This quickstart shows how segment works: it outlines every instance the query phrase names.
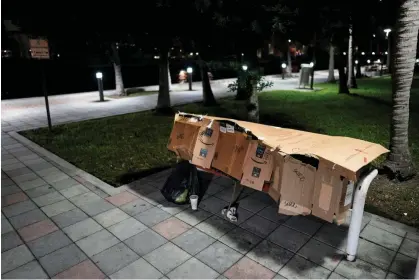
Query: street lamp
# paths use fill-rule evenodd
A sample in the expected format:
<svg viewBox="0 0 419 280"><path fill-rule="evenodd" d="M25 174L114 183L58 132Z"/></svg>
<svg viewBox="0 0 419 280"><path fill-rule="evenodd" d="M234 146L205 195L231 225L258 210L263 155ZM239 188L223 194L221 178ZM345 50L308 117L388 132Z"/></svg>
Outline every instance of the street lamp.
<svg viewBox="0 0 419 280"><path fill-rule="evenodd" d="M289 39L288 42L291 43L291 39Z"/></svg>
<svg viewBox="0 0 419 280"><path fill-rule="evenodd" d="M367 63L369 64L371 62L368 58Z"/></svg>
<svg viewBox="0 0 419 280"><path fill-rule="evenodd" d="M388 35L392 30L389 28L382 30L386 33L386 37L388 37Z"/></svg>
<svg viewBox="0 0 419 280"><path fill-rule="evenodd" d="M284 63L281 64L282 69L281 73L282 71L282 79L286 78L285 77L285 68L288 66Z"/></svg>
<svg viewBox="0 0 419 280"><path fill-rule="evenodd" d="M355 60L355 64L358 64L358 60Z"/></svg>
<svg viewBox="0 0 419 280"><path fill-rule="evenodd" d="M102 102L104 101L103 84L103 76L102 72L98 72L97 71L96 76L98 83L98 87L100 99L101 103Z"/></svg>
<svg viewBox="0 0 419 280"><path fill-rule="evenodd" d="M379 59L378 58L376 62L378 63L381 63L381 60Z"/></svg>
<svg viewBox="0 0 419 280"><path fill-rule="evenodd" d="M343 55L346 55L346 52L343 52Z"/></svg>
<svg viewBox="0 0 419 280"><path fill-rule="evenodd" d="M310 64L309 64L312 69L314 65L314 62L310 62Z"/></svg>
<svg viewBox="0 0 419 280"><path fill-rule="evenodd" d="M247 71L248 70L248 66L246 65L242 65L242 69L243 71Z"/></svg>
<svg viewBox="0 0 419 280"><path fill-rule="evenodd" d="M375 52L372 52L372 55L375 55Z"/></svg>
<svg viewBox="0 0 419 280"><path fill-rule="evenodd" d="M365 55L365 52L360 53L363 55Z"/></svg>
<svg viewBox="0 0 419 280"><path fill-rule="evenodd" d="M192 78L193 68L191 67L187 67L188 78L189 86L189 90L192 91Z"/></svg>

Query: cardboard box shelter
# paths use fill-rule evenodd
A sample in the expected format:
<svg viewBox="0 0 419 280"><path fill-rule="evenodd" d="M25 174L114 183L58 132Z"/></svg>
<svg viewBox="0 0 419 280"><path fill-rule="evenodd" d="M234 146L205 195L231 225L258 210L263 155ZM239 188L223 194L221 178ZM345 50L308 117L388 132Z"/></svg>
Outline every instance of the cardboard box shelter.
<svg viewBox="0 0 419 280"><path fill-rule="evenodd" d="M290 215L305 215L312 214L330 222L340 216L351 207L355 183L359 178L363 168L380 155L386 153L387 149L378 144L348 137L324 135L302 131L222 118L178 113L175 118L175 122L169 141L168 148L182 158L189 160L200 167L216 169L240 181L241 184L261 191L268 181L269 185L268 194L279 203L279 213Z"/></svg>

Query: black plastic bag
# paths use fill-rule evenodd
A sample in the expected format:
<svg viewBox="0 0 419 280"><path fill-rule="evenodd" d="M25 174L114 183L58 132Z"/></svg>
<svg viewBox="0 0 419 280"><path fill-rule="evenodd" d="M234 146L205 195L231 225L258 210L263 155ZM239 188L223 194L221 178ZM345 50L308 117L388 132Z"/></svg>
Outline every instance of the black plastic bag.
<svg viewBox="0 0 419 280"><path fill-rule="evenodd" d="M199 193L199 188L200 184L197 175L197 170L195 166L191 164L187 161L182 161L176 165L171 174L168 178L164 186L161 190L162 195L166 198L167 201L172 202L176 204L188 204L190 195Z"/></svg>

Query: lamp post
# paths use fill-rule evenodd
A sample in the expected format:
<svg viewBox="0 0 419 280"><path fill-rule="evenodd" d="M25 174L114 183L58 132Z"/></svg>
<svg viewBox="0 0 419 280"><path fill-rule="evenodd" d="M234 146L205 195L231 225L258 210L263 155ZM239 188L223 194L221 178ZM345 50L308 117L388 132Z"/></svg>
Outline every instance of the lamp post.
<svg viewBox="0 0 419 280"><path fill-rule="evenodd" d="M310 89L313 90L314 78L314 67L315 63L314 62L310 62L311 72L311 78L310 85Z"/></svg>
<svg viewBox="0 0 419 280"><path fill-rule="evenodd" d="M187 67L188 78L189 86L189 90L192 91L192 78L193 68L191 67Z"/></svg>
<svg viewBox="0 0 419 280"><path fill-rule="evenodd" d="M390 72L390 71L391 63L390 65L391 59L390 55L391 51L391 43L390 39L389 34L392 30L389 28L387 28L383 30L386 34L387 41L388 45L387 52L387 59L386 64L389 74Z"/></svg>
<svg viewBox="0 0 419 280"><path fill-rule="evenodd" d="M285 70L287 66L286 63L282 63L281 65L282 69L282 78L284 81L285 75Z"/></svg>
<svg viewBox="0 0 419 280"><path fill-rule="evenodd" d="M96 77L98 81L98 86L100 101L102 102L104 101L103 84L103 79L102 81L103 76L102 72L97 72L96 75Z"/></svg>

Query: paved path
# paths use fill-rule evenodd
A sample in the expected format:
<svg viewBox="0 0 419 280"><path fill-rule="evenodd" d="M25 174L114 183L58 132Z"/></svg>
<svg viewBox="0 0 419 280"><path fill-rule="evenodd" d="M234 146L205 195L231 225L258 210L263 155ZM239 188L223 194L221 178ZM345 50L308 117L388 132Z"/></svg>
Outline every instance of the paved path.
<svg viewBox="0 0 419 280"><path fill-rule="evenodd" d="M227 204L232 192L232 181L218 177L208 178L209 188L197 211L193 212L186 206L177 206L166 202L159 191L168 176L168 171L162 172L111 191L104 183L96 180L93 184L87 174L12 133L2 132L2 166L1 185L2 205L1 224L2 278L129 278L218 278L390 278L413 277L419 245L419 232L414 228L370 214L365 213L358 258L355 262L347 262L344 257L347 230L345 226L336 226L311 217L291 217L277 214L277 207L267 194L247 189L240 203L238 224L233 224L221 218L220 211Z"/></svg>
<svg viewBox="0 0 419 280"><path fill-rule="evenodd" d="M157 103L157 94L121 99L112 99L108 98L108 102L98 103L98 92L88 92L82 93L53 96L49 97L52 120L53 125L61 123L72 122L109 116L153 109ZM2 100L2 131L6 132L11 131L24 130L47 126L44 98L42 97L7 100ZM193 87L194 91L187 91L188 84L177 85L173 85L173 92L171 92L171 102L176 105L200 101L202 100L202 89L200 83L194 83ZM278 76L267 76L267 79L273 81L274 85L272 89L293 89L297 88L298 78L292 78L283 80ZM212 81L213 91L217 99L234 94L227 91L227 85L234 79L226 79L224 80ZM327 78L327 71L316 71L315 78L315 82L324 82ZM150 91L157 90L157 86L144 87L145 90ZM112 95L114 91L107 91L105 95Z"/></svg>

